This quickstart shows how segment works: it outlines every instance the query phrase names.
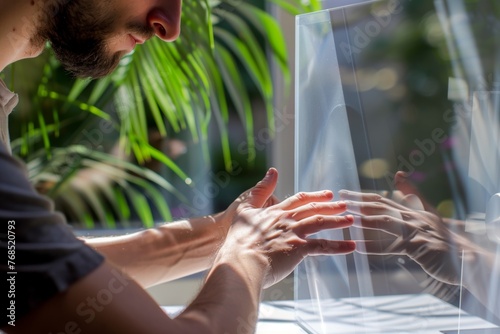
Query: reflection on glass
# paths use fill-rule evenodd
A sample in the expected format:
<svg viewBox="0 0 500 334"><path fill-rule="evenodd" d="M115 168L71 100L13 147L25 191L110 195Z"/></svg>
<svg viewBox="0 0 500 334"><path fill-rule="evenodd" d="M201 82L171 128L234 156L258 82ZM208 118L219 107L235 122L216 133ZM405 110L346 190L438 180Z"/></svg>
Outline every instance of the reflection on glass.
<svg viewBox="0 0 500 334"><path fill-rule="evenodd" d="M346 257L309 257L296 270L297 317L303 328L312 333L436 333L471 330L481 333L500 326L500 2L493 0L382 0L378 1L356 1L353 5L333 8L296 17L296 191L310 191L328 188L335 192L336 198L348 201L349 211L356 216L356 224L349 232L335 231L321 233L318 237L359 239L357 253Z"/></svg>

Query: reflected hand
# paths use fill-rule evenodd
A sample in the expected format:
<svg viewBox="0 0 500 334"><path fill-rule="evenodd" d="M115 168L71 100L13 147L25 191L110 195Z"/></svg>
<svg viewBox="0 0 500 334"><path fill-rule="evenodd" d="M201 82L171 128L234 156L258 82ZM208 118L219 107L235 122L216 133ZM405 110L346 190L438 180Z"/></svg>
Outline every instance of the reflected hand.
<svg viewBox="0 0 500 334"><path fill-rule="evenodd" d="M354 225L366 229L384 232L382 238L375 240L366 240L364 244L366 248L358 247L358 251L373 255L407 255L421 266L429 275L442 282L456 285L460 283L460 273L462 262L462 254L466 255L464 261L474 261L474 251L470 242L460 234L461 226L452 221L443 220L429 204L416 195L414 190L409 183L402 179L402 174L398 173L396 177L396 185L400 190L395 192L392 199L373 193L360 193L348 191L340 191L340 198L347 201L347 211L359 215L359 222Z"/></svg>
<svg viewBox="0 0 500 334"><path fill-rule="evenodd" d="M334 194L330 191L299 193L279 203L270 202L277 182L277 172L274 168L270 170L266 177L250 190L244 193L235 201L237 205L233 222L229 230L223 249L238 252L251 252L264 259L269 264L264 279L264 287L270 286L278 282L291 273L298 263L309 255L321 255L344 254L354 251L356 244L352 241L337 241L321 239L309 239L310 235L326 229L344 228L352 225L353 216L336 216L345 211L345 203L331 202Z"/></svg>

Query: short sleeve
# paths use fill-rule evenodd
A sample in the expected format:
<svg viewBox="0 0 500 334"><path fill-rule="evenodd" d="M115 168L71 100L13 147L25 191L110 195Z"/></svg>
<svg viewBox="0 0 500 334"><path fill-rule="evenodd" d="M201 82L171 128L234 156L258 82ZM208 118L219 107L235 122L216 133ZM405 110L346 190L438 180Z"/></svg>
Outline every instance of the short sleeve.
<svg viewBox="0 0 500 334"><path fill-rule="evenodd" d="M9 154L4 145L0 141L0 249L2 253L0 264L0 269L7 278L8 286L4 293L13 292L7 298L3 298L8 303L15 302L15 318L19 319L55 295L66 290L69 286L94 270L103 262L105 258L76 237L62 215L54 211L53 204L49 199L38 194L29 181L26 174L24 165ZM10 319L3 315L0 325L2 328ZM8 225L13 227L8 231Z"/></svg>

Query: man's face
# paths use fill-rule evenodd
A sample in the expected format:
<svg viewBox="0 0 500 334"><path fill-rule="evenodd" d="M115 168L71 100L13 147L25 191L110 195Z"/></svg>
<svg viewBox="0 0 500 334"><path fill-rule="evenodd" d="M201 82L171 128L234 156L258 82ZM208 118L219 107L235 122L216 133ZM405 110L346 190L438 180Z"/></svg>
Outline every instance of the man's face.
<svg viewBox="0 0 500 334"><path fill-rule="evenodd" d="M60 5L42 20L42 26L37 40L48 40L58 59L67 70L79 77L90 77L95 78L104 76L112 72L118 64L121 57L132 51L136 44L140 44L155 35L166 41L173 41L179 36L180 27L181 0L137 0L133 1L115 0L60 0Z"/></svg>

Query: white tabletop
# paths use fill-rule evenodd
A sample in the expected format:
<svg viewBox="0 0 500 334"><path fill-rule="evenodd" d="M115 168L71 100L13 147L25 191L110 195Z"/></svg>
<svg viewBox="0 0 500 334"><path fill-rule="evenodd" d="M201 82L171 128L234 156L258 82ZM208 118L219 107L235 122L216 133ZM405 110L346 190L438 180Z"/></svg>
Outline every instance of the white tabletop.
<svg viewBox="0 0 500 334"><path fill-rule="evenodd" d="M259 319L255 334L277 334L281 333L294 334L308 334L297 323L295 316L295 301L277 301L273 302L261 302L259 309ZM184 307L178 306L163 306L163 308L169 315L173 316L182 311Z"/></svg>
<svg viewBox="0 0 500 334"><path fill-rule="evenodd" d="M405 333L418 334L441 334L447 330L456 330L460 329L460 333L468 333L466 329L498 328L497 326L480 318L466 313L434 296L425 294L403 295L337 299L321 301L321 317L316 312L317 301L306 300L302 301L284 301L262 302L260 306L256 334L276 334L280 333L293 334L315 333L356 334L364 333L369 334ZM175 306L173 307L163 307L165 311L173 316L184 308ZM297 315L301 318L301 325L298 324ZM297 309L304 312L297 314ZM303 327L308 328L307 332Z"/></svg>

